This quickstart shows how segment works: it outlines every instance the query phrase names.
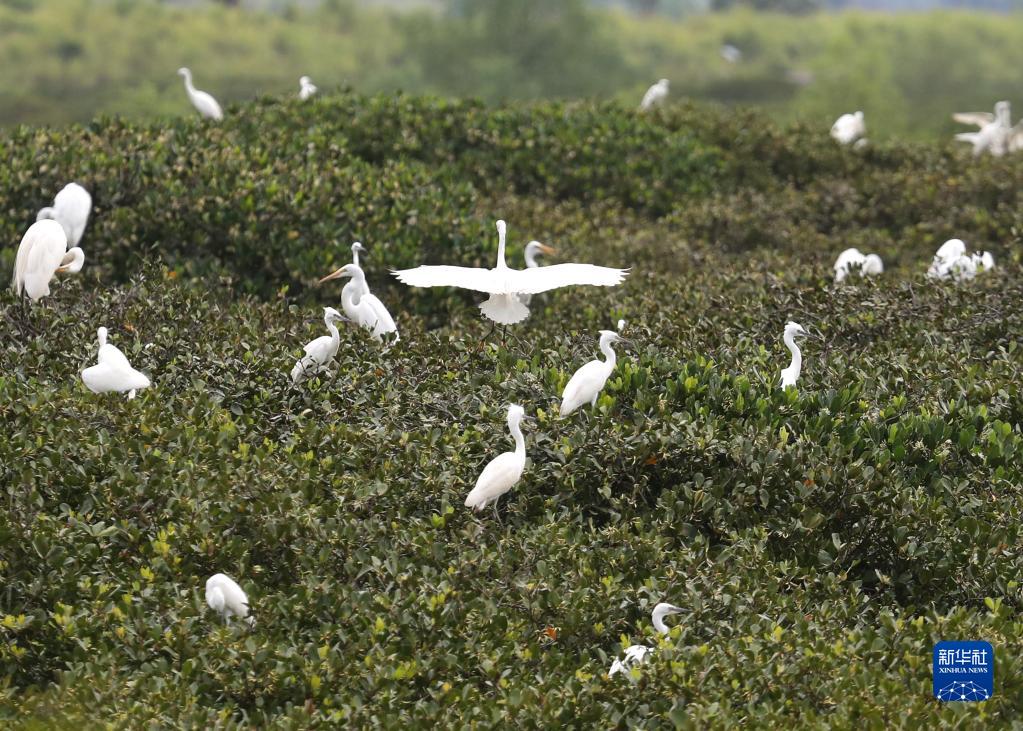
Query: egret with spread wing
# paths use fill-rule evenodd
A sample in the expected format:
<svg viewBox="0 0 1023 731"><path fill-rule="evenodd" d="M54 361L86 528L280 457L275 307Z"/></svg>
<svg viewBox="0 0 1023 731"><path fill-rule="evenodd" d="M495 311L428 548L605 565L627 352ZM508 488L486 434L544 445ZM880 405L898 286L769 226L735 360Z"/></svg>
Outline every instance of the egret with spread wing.
<svg viewBox="0 0 1023 731"><path fill-rule="evenodd" d="M63 227L57 221L45 219L31 225L22 239L17 253L12 281L14 292L19 295L23 292L34 302L50 294L49 283L57 273L78 273L84 265L84 253L81 248L75 247L68 249L68 241Z"/></svg>

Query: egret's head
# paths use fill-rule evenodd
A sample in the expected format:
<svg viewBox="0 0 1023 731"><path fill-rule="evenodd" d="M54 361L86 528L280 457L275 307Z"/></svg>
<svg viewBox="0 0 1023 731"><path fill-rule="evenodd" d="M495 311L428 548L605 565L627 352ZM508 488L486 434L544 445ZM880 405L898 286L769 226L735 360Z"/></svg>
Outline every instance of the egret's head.
<svg viewBox="0 0 1023 731"><path fill-rule="evenodd" d="M508 419L509 423L518 423L524 418L525 414L523 407L516 404L510 404L508 411Z"/></svg>
<svg viewBox="0 0 1023 731"><path fill-rule="evenodd" d="M107 340L108 332L106 327L100 326L97 331L98 340L101 345L105 344Z"/></svg>
<svg viewBox="0 0 1023 731"><path fill-rule="evenodd" d="M657 603L652 613L656 616L664 617L673 614L682 613L684 610L680 607L667 603Z"/></svg>
<svg viewBox="0 0 1023 731"><path fill-rule="evenodd" d="M361 268L353 264L346 264L332 273L320 279L318 283L321 283L332 280L347 277L356 277L362 274ZM355 250L353 246L353 253Z"/></svg>
<svg viewBox="0 0 1023 731"><path fill-rule="evenodd" d="M304 86L310 84L311 80L309 76L301 76L300 79L300 84Z"/></svg>
<svg viewBox="0 0 1023 731"><path fill-rule="evenodd" d="M506 234L506 222L503 220L498 220L496 223L496 227L500 238L504 238Z"/></svg>
<svg viewBox="0 0 1023 731"><path fill-rule="evenodd" d="M1003 101L998 101L995 105L995 111L997 116L1006 115L1011 114L1011 109L1010 102L1006 100L1001 100Z"/></svg>
<svg viewBox="0 0 1023 731"><path fill-rule="evenodd" d="M330 307L324 307L324 321L327 323L335 321L347 321L346 317L334 308Z"/></svg>
<svg viewBox="0 0 1023 731"><path fill-rule="evenodd" d="M360 252L365 253L366 251L365 247L359 242L354 242L351 246L351 250L353 253L358 253Z"/></svg>
<svg viewBox="0 0 1023 731"><path fill-rule="evenodd" d="M855 111L854 116L857 120L862 122L864 119L864 113L861 111Z"/></svg>
<svg viewBox="0 0 1023 731"><path fill-rule="evenodd" d="M186 67L182 67L178 69L177 74L185 78L190 78L191 74L190 69Z"/></svg>
<svg viewBox="0 0 1023 731"><path fill-rule="evenodd" d="M799 324L790 320L785 326L784 335L787 337L805 337L810 334Z"/></svg>
<svg viewBox="0 0 1023 731"><path fill-rule="evenodd" d="M670 83L668 79L664 78L663 78L659 80L658 84L664 88L668 88Z"/></svg>
<svg viewBox="0 0 1023 731"><path fill-rule="evenodd" d="M623 331L626 325L626 321L623 319L619 319L616 324L616 328L619 333Z"/></svg>
<svg viewBox="0 0 1023 731"><path fill-rule="evenodd" d="M539 255L539 254L552 255L556 253L555 249L535 240L528 243L525 250L527 257Z"/></svg>

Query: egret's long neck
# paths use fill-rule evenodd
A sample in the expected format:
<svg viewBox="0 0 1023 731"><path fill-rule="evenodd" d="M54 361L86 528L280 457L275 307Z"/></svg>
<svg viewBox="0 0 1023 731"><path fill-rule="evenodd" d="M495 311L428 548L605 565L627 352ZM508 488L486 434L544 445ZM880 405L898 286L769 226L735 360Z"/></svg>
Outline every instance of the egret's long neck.
<svg viewBox="0 0 1023 731"><path fill-rule="evenodd" d="M78 247L72 247L65 255L59 268L60 271L64 272L77 273L83 268L85 259L83 250Z"/></svg>
<svg viewBox="0 0 1023 731"><path fill-rule="evenodd" d="M352 249L353 259L353 264L356 266L360 266L359 259L359 251L356 247Z"/></svg>
<svg viewBox="0 0 1023 731"><path fill-rule="evenodd" d="M795 373L800 372L802 359L800 350L795 341L793 333L786 333L784 337L784 342L792 354L791 364L789 368Z"/></svg>
<svg viewBox="0 0 1023 731"><path fill-rule="evenodd" d="M523 434L521 430L519 420L516 419L509 422L509 429L514 440L515 444L515 454L525 455L525 443Z"/></svg>
<svg viewBox="0 0 1023 731"><path fill-rule="evenodd" d="M527 268L537 268L539 265L535 258L536 253L531 247L527 247L525 254L525 263Z"/></svg>
<svg viewBox="0 0 1023 731"><path fill-rule="evenodd" d="M655 629L662 634L668 634L669 629L664 622L664 616L660 613L655 612L652 618L652 622Z"/></svg>
<svg viewBox="0 0 1023 731"><path fill-rule="evenodd" d="M506 268L505 254L506 242L506 236L504 227L499 227L498 231L499 233L499 238L497 260L496 268Z"/></svg>
<svg viewBox="0 0 1023 731"><path fill-rule="evenodd" d="M190 94L194 94L196 90L193 84L192 79L191 73L184 73L183 76L186 89Z"/></svg>
<svg viewBox="0 0 1023 731"><path fill-rule="evenodd" d="M606 356L605 365L612 371L616 363L616 355L609 341L602 338L600 345L600 350Z"/></svg>
<svg viewBox="0 0 1023 731"><path fill-rule="evenodd" d="M338 329L332 320L327 320L326 323L328 329L330 333L331 340L333 347L339 347L340 337Z"/></svg>
<svg viewBox="0 0 1023 731"><path fill-rule="evenodd" d="M98 339L99 347L102 348L106 345L107 341L107 333L103 331L98 333Z"/></svg>

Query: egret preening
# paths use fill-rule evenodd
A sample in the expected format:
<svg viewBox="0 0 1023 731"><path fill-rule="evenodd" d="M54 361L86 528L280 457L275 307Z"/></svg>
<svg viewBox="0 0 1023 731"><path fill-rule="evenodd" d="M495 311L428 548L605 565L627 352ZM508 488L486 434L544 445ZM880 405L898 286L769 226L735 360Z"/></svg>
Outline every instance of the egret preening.
<svg viewBox="0 0 1023 731"><path fill-rule="evenodd" d="M565 417L587 402L594 407L600 393L614 369L616 362L616 355L611 346L615 342L624 341L615 331L600 330L599 348L605 356L605 360L595 359L580 367L571 378L563 391L560 412L560 417Z"/></svg>
<svg viewBox="0 0 1023 731"><path fill-rule="evenodd" d="M178 70L178 74L182 76L184 80L186 91L192 104L202 117L209 119L222 120L223 114L221 107L212 95L204 91L198 90L194 87L192 80L192 75L190 69L183 67Z"/></svg>
<svg viewBox="0 0 1023 731"><path fill-rule="evenodd" d="M382 302L374 295L370 293L362 268L353 263L344 266L318 281L322 282L350 276L352 281L342 289L342 306L348 318L360 326L372 332L374 338L381 341L385 334L394 333L396 341L399 338L395 322ZM353 244L353 254L357 257L357 251Z"/></svg>
<svg viewBox="0 0 1023 731"><path fill-rule="evenodd" d="M137 390L151 386L150 379L142 373L134 369L124 354L114 345L107 343L107 327L99 327L97 333L99 346L97 357L97 365L87 368L81 372L82 380L90 391L100 394L109 392L128 393L127 399L134 399Z"/></svg>
<svg viewBox="0 0 1023 731"><path fill-rule="evenodd" d="M843 145L847 145L855 143L865 137L866 133L864 115L862 111L857 111L854 113L841 115L833 125L830 132L831 137Z"/></svg>
<svg viewBox="0 0 1023 731"><path fill-rule="evenodd" d="M538 241L531 241L526 246L524 252L524 257L526 268L529 269L537 268L539 265L535 257L541 254L554 255L556 250ZM519 298L527 307L530 303L532 298L532 294L521 294Z"/></svg>
<svg viewBox="0 0 1023 731"><path fill-rule="evenodd" d="M249 625L254 625L255 618L249 616L249 600L243 589L233 580L224 574L218 573L209 578L206 583L206 601L209 607L220 614L225 622L229 622L233 615L247 621Z"/></svg>
<svg viewBox="0 0 1023 731"><path fill-rule="evenodd" d="M883 263L880 257L875 254L863 255L857 248L850 248L843 251L834 264L835 282L841 282L852 273L857 272L863 275L875 275L883 272Z"/></svg>
<svg viewBox="0 0 1023 731"><path fill-rule="evenodd" d="M986 251L967 255L965 243L958 239L952 239L945 242L937 251L927 273L928 278L944 280L950 278L958 282L972 279L980 272L994 269L995 263L992 255Z"/></svg>
<svg viewBox="0 0 1023 731"><path fill-rule="evenodd" d="M304 101L317 93L318 87L313 84L309 76L302 76L299 81L300 85L299 98Z"/></svg>
<svg viewBox="0 0 1023 731"><path fill-rule="evenodd" d="M37 221L48 219L56 220L64 230L69 246L74 247L78 245L84 232L91 210L92 200L90 194L79 184L73 182L66 185L55 197L53 206L41 209L37 215Z"/></svg>
<svg viewBox="0 0 1023 731"><path fill-rule="evenodd" d="M488 269L454 266L425 266L393 272L400 281L411 286L422 287L451 286L487 293L490 297L478 306L484 315L495 322L504 325L517 323L529 317L529 308L518 298L522 294L534 294L562 287L575 285L616 286L626 277L627 270L585 264L567 263L522 270L511 269L506 265L505 256L506 223L498 220L497 227L499 238L496 268Z"/></svg>
<svg viewBox="0 0 1023 731"><path fill-rule="evenodd" d="M663 103L667 98L669 91L669 80L663 78L648 88L643 97L640 106L640 110L648 110Z"/></svg>
<svg viewBox="0 0 1023 731"><path fill-rule="evenodd" d="M1004 155L1009 150L1011 138L1014 132L1011 121L1011 109L1009 101L1000 101L995 104L994 114L982 112L953 114L953 118L956 122L974 125L980 128L978 132L970 133L960 133L955 135L956 140L971 143L973 155L978 156L985 152L997 157Z"/></svg>
<svg viewBox="0 0 1023 731"><path fill-rule="evenodd" d="M792 356L790 365L781 371L781 388L786 388L790 386L795 386L801 372L802 358L801 350L795 341L795 337L805 337L810 335L802 326L790 320L785 326L783 339Z"/></svg>
<svg viewBox="0 0 1023 731"><path fill-rule="evenodd" d="M12 286L16 294L20 295L23 291L33 302L50 294L49 283L56 273L78 273L82 268L85 260L83 249L76 247L68 249L68 241L63 227L57 221L45 219L31 225L22 238L16 257Z"/></svg>
<svg viewBox="0 0 1023 731"><path fill-rule="evenodd" d="M340 340L339 332L334 323L338 321L346 321L345 317L332 307L324 307L324 322L330 334L325 336L318 337L304 346L305 356L297 361L291 372L292 381L296 384L326 366L335 356L339 348Z"/></svg>
<svg viewBox="0 0 1023 731"><path fill-rule="evenodd" d="M631 645L624 650L624 658L614 660L607 676L613 676L619 673L626 673L632 668L646 661L653 648L643 645ZM663 621L666 616L683 612L682 608L666 603L657 603L652 612L652 623L657 632L661 634L666 634L670 631Z"/></svg>
<svg viewBox="0 0 1023 731"><path fill-rule="evenodd" d="M465 499L464 505L481 512L488 504L493 503L496 511L496 504L499 497L509 491L520 479L525 466L526 455L524 438L520 426L525 411L521 406L513 404L508 408L507 425L515 444L515 451L502 453L487 464L478 478L474 487Z"/></svg>

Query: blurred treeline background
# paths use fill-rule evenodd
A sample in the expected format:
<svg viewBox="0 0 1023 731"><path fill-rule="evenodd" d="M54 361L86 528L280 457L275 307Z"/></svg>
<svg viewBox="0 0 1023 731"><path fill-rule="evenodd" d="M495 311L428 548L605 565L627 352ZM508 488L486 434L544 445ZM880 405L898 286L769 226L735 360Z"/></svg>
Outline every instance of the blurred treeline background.
<svg viewBox="0 0 1023 731"><path fill-rule="evenodd" d="M884 0L886 12L849 8L850 0L835 0L828 9L822 0L331 0L295 2L158 2L154 0L0 0L0 124L59 124L111 113L133 117L192 114L175 69L185 64L194 70L196 85L228 104L262 94L294 94L299 76L308 73L324 92L346 85L363 92L402 90L498 101L549 98L611 98L635 105L648 85L662 76L671 79L673 97L761 107L783 122L798 119L827 126L841 112L864 109L871 137L933 138L952 133L951 111L988 110L998 98L1022 103L1023 15L1015 11L1023 0L982 0L997 12L941 8L920 12L889 12L934 0ZM721 57L724 43L743 53L736 63ZM860 5L877 7L879 0L861 0Z"/></svg>

